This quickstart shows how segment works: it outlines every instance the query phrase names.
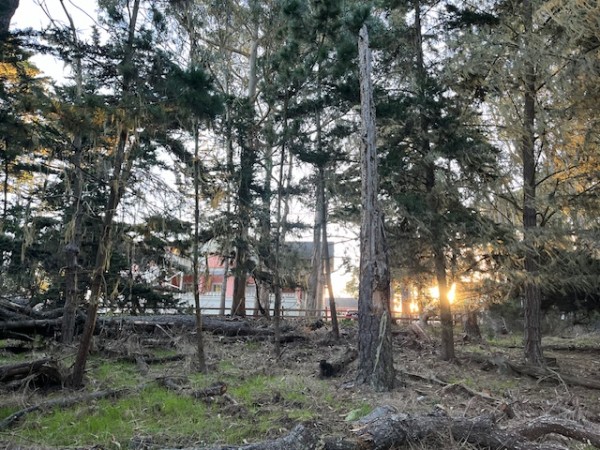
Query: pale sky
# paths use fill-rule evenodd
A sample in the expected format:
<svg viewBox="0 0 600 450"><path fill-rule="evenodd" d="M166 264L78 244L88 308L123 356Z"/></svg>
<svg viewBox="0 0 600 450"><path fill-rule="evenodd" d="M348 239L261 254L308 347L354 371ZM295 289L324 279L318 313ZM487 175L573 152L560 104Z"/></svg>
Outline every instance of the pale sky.
<svg viewBox="0 0 600 450"><path fill-rule="evenodd" d="M49 26L51 21L47 14L49 14L56 23L64 24L68 23L66 16L59 0L20 0L19 6L11 22L11 30L18 29L31 28L35 30L41 30ZM83 12L83 8L90 9L90 5L95 3L88 0L65 0L65 4L69 11L80 33L85 34L89 32L93 23L92 19ZM70 75L70 70L60 61L48 55L34 55L32 60L44 73L59 82ZM93 16L93 9L88 13Z"/></svg>

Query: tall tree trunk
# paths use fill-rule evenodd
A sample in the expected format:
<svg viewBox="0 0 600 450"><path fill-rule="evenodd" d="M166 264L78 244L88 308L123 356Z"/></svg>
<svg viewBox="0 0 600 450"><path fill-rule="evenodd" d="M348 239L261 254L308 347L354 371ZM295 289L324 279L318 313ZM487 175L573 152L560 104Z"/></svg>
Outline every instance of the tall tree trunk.
<svg viewBox="0 0 600 450"><path fill-rule="evenodd" d="M257 81L257 62L259 41L258 32L258 22L256 22L251 47L249 66L247 107L246 111L247 115L244 119L245 123L240 131L240 145L241 149L240 162L240 175L237 200L238 204L239 228L236 247L234 288L231 311L232 316L246 316L246 285L248 274L249 242L248 242L250 222L251 198L251 186L254 176L254 166L258 142L254 125L253 106L256 95Z"/></svg>
<svg viewBox="0 0 600 450"><path fill-rule="evenodd" d="M258 247L258 271L271 274L272 270L271 257L272 226L271 221L271 205L272 195L271 182L273 175L273 146L268 141L263 163L265 169L262 196L262 207L259 219L260 227L260 237ZM256 280L257 286L257 295L255 301L254 315L262 314L269 318L270 315L270 296L272 288L272 281L259 276Z"/></svg>
<svg viewBox="0 0 600 450"><path fill-rule="evenodd" d="M536 365L543 365L543 360L541 341L541 291L537 280L538 265L535 240L537 225L536 194L535 137L534 133L535 115L536 78L534 62L527 57L524 62L524 97L522 150L523 170L523 213L524 241L526 250L524 268L526 273L524 315L524 351L526 360L530 363ZM525 33L522 45L527 47L529 40L529 36L533 30L533 9L531 0L523 0L523 14L525 29Z"/></svg>
<svg viewBox="0 0 600 450"><path fill-rule="evenodd" d="M197 366L199 372L206 372L207 368L205 358L204 344L202 330L202 318L200 304L199 273L199 240L200 218L200 172L199 149L199 138L198 121L194 119L194 231L193 254L193 269L194 279L193 283L194 293L194 300L196 324Z"/></svg>
<svg viewBox="0 0 600 450"><path fill-rule="evenodd" d="M361 164L362 188L362 212L359 300L359 357L358 382L370 384L377 391L393 389L395 375L393 367L390 304L390 280L387 245L385 239L383 217L378 205L378 186L375 117L375 109L371 76L371 58L367 26L363 25L360 31L358 42L361 104L361 133L362 141Z"/></svg>
<svg viewBox="0 0 600 450"><path fill-rule="evenodd" d="M82 206L83 176L81 165L83 151L81 130L77 129L75 133L72 144L73 160L73 175L71 179L71 195L70 219L65 231L65 246L64 251L66 259L65 282L65 301L61 333L61 340L65 345L74 342L76 311L79 302L78 275L79 264L78 260L81 242L83 210ZM81 106L83 91L83 70L80 56L76 56L74 69L76 84L76 106ZM68 19L74 47L79 47L79 42L76 26L63 1L61 0L61 5Z"/></svg>
<svg viewBox="0 0 600 450"><path fill-rule="evenodd" d="M3 149L6 153L3 166L4 170L3 185L3 210L2 223L0 223L0 232L2 232L8 217L8 190L10 170L10 163L8 155L8 145L6 140L3 140Z"/></svg>
<svg viewBox="0 0 600 450"><path fill-rule="evenodd" d="M446 257L444 253L443 230L438 222L432 224L432 244L436 279L438 284L440 308L440 315L442 330L440 356L442 360L453 360L455 356L452 313L448 295ZM413 0L415 19L415 39L416 65L419 99L419 115L418 119L420 131L419 144L423 157L428 158L431 152L430 142L428 137L429 127L423 104L427 94L424 87L426 82L427 76L424 63L420 0ZM435 216L439 213L435 189L435 167L433 162L428 162L426 166L426 179L425 183L428 196L429 206Z"/></svg>
<svg viewBox="0 0 600 450"><path fill-rule="evenodd" d="M292 173L292 152L287 152L288 126L288 96L286 95L283 107L283 136L281 150L281 156L279 164L279 175L277 187L275 235L275 246L273 254L273 269L274 309L273 317L274 319L274 346L275 354L279 357L281 353L280 331L281 313L282 303L280 267L281 257L281 248L285 240L287 229L287 219L289 211L289 196L287 193L284 199L284 192L289 192L289 185L291 181ZM286 176L284 176L286 153L289 153L289 170Z"/></svg>
<svg viewBox="0 0 600 450"><path fill-rule="evenodd" d="M232 182L234 178L234 169L233 160L234 152L231 110L231 105L228 99L225 106L225 125L226 149L227 153L226 160L227 186L227 194L226 204L227 218L231 217L232 189ZM230 258L230 236L226 236L227 244L225 247L225 257L223 277L223 281L220 299L220 315L225 315L228 282L229 278ZM229 100L230 94L230 68L228 62L226 67L225 82L225 90L226 96ZM229 13L226 23L226 30L229 31Z"/></svg>
<svg viewBox="0 0 600 450"><path fill-rule="evenodd" d="M102 230L96 253L95 265L92 274L90 288L90 299L84 328L73 369L69 382L72 386L82 386L84 373L94 331L103 283L105 269L110 256L110 249L112 245L112 233L113 219L117 211L133 161L127 158L126 151L129 138L129 130L127 124L121 123L119 135L113 163L113 171L110 181L110 189L109 196L103 219ZM127 66L132 63L135 31L140 4L140 0L134 0L128 33L127 47L123 60L123 66ZM132 81L127 75L123 81L123 94L127 96L128 88Z"/></svg>

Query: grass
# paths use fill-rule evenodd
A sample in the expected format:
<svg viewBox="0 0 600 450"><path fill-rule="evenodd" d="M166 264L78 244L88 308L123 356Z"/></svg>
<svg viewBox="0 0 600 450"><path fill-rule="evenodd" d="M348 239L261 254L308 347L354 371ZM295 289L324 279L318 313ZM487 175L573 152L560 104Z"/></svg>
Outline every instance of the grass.
<svg viewBox="0 0 600 450"><path fill-rule="evenodd" d="M222 360L217 372L189 375L190 387L198 389L223 380L228 386L228 393L238 404L221 403L209 404L181 393L170 391L152 382L140 392L117 399L106 399L78 405L62 410L55 410L29 414L16 428L0 433L0 440L18 444L53 446L100 446L104 448L125 448L134 436L151 436L155 445L200 445L215 444L234 445L279 435L295 423L316 419L324 409L342 417L354 410L367 413L371 408L363 403L343 402L331 394L330 387L325 381L296 375L274 376L262 373L250 374L237 366L235 360ZM117 388L135 386L143 382L135 364L91 359L89 366L89 386ZM18 407L2 407L0 411L0 420L15 412ZM65 394L61 392L47 395L44 400Z"/></svg>

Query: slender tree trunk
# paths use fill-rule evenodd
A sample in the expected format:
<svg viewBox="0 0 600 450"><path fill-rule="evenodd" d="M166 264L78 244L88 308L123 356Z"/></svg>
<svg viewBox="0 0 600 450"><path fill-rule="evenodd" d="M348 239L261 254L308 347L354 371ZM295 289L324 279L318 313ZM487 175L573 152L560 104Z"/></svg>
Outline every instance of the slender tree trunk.
<svg viewBox="0 0 600 450"><path fill-rule="evenodd" d="M442 360L453 360L455 356L452 313L448 295L446 257L444 253L443 232L439 223L432 223L432 229L433 240L432 242L436 280L438 284L440 308L440 316L442 328L440 356ZM426 95L424 87L427 77L424 63L423 50L420 0L413 0L415 19L415 34L416 68L419 87L419 99L420 103L418 120L420 129L419 144L424 158L429 157L431 152L430 143L428 136L429 128L423 105ZM439 214L435 190L435 167L432 161L426 164L426 188L429 200L429 206L435 215Z"/></svg>
<svg viewBox="0 0 600 450"><path fill-rule="evenodd" d="M322 244L321 242L322 236L323 216L323 207L321 203L323 198L322 192L323 187L318 176L315 195L316 199L315 212L315 222L313 232L313 252L311 262L311 271L309 276L306 300L306 315L310 317L316 316L317 310L322 308L323 302L323 280L322 276L323 270Z"/></svg>
<svg viewBox="0 0 600 450"><path fill-rule="evenodd" d="M387 245L385 239L383 218L377 202L378 186L375 117L375 110L371 74L371 57L367 28L364 24L360 31L358 40L361 107L361 125L362 145L361 160L362 194L361 254L360 263L359 308L359 357L358 382L370 384L375 390L389 390L393 388L395 375L393 367L390 304L390 280Z"/></svg>
<svg viewBox="0 0 600 450"><path fill-rule="evenodd" d="M129 135L127 124L121 123L119 135L113 163L113 173L110 180L110 188L109 197L104 215L101 234L96 254L95 264L92 273L90 288L90 299L84 328L73 369L69 382L72 386L82 386L84 373L94 331L104 278L104 272L110 256L110 248L112 244L112 232L113 220L119 203L124 191L124 186L131 168L132 160L127 161L127 167L123 168L126 161L126 151ZM135 0L129 25L127 47L122 64L126 66L132 62L135 30L141 0ZM123 81L123 94L126 95L131 80L126 76Z"/></svg>
<svg viewBox="0 0 600 450"><path fill-rule="evenodd" d="M440 356L442 360L450 361L455 359L454 335L453 326L453 321L449 296L449 290L447 281L446 258L442 249L436 247L434 256L435 262L436 276L438 285L440 306L440 315L442 330Z"/></svg>
<svg viewBox="0 0 600 450"><path fill-rule="evenodd" d="M65 345L74 342L76 311L79 303L78 274L79 265L78 258L80 251L83 213L82 202L83 185L82 162L83 151L81 130L76 130L72 144L73 158L73 176L71 182L72 203L70 208L71 214L70 223L66 226L64 251L66 258L65 283L65 301L61 334L61 340ZM81 57L77 55L75 62L76 96L75 100L76 106L81 107L83 92L83 71ZM76 26L63 1L61 0L61 5L69 21L73 41L73 45L77 47L79 43Z"/></svg>
<svg viewBox="0 0 600 450"><path fill-rule="evenodd" d="M199 149L199 141L198 122L194 119L194 232L193 255L193 268L194 280L193 284L196 325L197 364L198 372L206 372L207 368L205 358L204 344L202 330L202 317L200 305L199 273L199 240L200 218L200 172Z"/></svg>
<svg viewBox="0 0 600 450"><path fill-rule="evenodd" d="M124 177L122 177L128 133L126 126L122 124L113 167L114 171L110 183L110 192L104 216L101 234L96 254L96 258L92 275L90 289L90 299L84 328L69 384L76 387L82 385L86 362L91 346L91 342L95 327L104 278L104 274L110 255L110 248L112 244L112 231L113 221L123 190Z"/></svg>
<svg viewBox="0 0 600 450"><path fill-rule="evenodd" d="M253 108L257 85L257 62L259 41L258 36L258 23L256 23L252 40L249 65L247 109L248 117L243 118L246 122L244 130L240 130L240 145L241 149L240 162L240 177L238 189L238 198L239 232L237 237L234 288L231 312L233 316L246 316L246 285L248 274L248 236L250 224L251 194L251 186L254 176L254 167L258 142L254 125Z"/></svg>
<svg viewBox="0 0 600 450"><path fill-rule="evenodd" d="M231 217L232 187L232 181L234 177L234 169L233 160L234 150L232 132L231 106L228 100L226 104L225 114L226 130L225 128L227 157L226 163L227 183L227 196L226 205L227 217ZM224 316L225 314L230 263L230 243L229 236L225 250L225 257L223 278L223 282L220 300L220 315ZM225 91L228 99L230 95L230 72L228 64L227 66L225 80ZM227 30L229 30L229 15L227 22Z"/></svg>
<svg viewBox="0 0 600 450"><path fill-rule="evenodd" d="M318 190L321 196L320 204L322 209L321 214L322 222L321 231L322 229L321 252L323 261L322 265L324 269L323 278L328 290L328 300L330 312L332 319L332 332L335 340L339 340L340 335L334 294L333 291L331 276L331 267L327 232L328 216L328 203L326 195L325 170L321 164L318 168L318 182L321 189ZM320 150L320 118L317 113L317 133L318 149Z"/></svg>
<svg viewBox="0 0 600 450"><path fill-rule="evenodd" d="M324 264L325 274L324 274L328 290L330 312L332 320L332 333L335 340L339 340L340 336L336 305L333 290L331 274L331 266L329 249L327 231L327 200L324 198L322 202L323 206L323 216L324 220L322 230L322 251ZM323 178L323 170L321 167L320 171Z"/></svg>
<svg viewBox="0 0 600 450"><path fill-rule="evenodd" d="M271 211L271 205L272 195L271 182L273 175L273 146L268 142L263 163L265 169L262 195L262 205L261 214L259 218L260 228L260 238L258 248L258 255L259 261L258 270L262 272L272 273L271 254L271 240L272 236ZM262 312L266 317L270 317L270 296L272 288L272 282L263 279L257 281L257 295L255 301L254 315L258 315Z"/></svg>
<svg viewBox="0 0 600 450"><path fill-rule="evenodd" d="M285 241L287 230L287 220L289 212L289 196L293 167L293 156L292 152L287 150L288 136L288 96L286 95L283 107L283 136L281 148L281 158L279 164L279 175L277 187L276 219L275 230L276 230L273 262L274 312L274 344L275 354L279 356L281 354L280 335L280 326L282 311L281 278L280 274L281 252L281 247ZM288 171L284 176L286 156L288 161Z"/></svg>
<svg viewBox="0 0 600 450"><path fill-rule="evenodd" d="M539 284L536 280L538 271L538 264L535 246L535 236L537 229L536 192L535 141L534 128L536 111L535 110L536 83L535 66L531 59L526 58L524 62L524 97L522 150L523 170L523 213L524 241L526 249L524 268L526 274L524 316L524 351L526 360L530 363L536 365L543 365L543 359L541 343L541 293ZM523 7L525 34L522 45L527 47L528 35L533 31L533 10L531 0L523 0Z"/></svg>
<svg viewBox="0 0 600 450"><path fill-rule="evenodd" d="M226 256L224 262L223 271L224 269L223 278L222 289L220 295L220 303L219 314L223 316L225 315L226 304L227 292L227 286L229 278L229 256Z"/></svg>

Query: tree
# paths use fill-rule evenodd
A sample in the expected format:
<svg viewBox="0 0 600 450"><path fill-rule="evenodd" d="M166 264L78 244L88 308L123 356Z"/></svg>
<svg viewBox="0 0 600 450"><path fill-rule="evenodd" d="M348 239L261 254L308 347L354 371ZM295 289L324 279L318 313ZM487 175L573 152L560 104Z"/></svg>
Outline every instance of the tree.
<svg viewBox="0 0 600 450"><path fill-rule="evenodd" d="M0 7L0 40L4 40L4 35L8 33L11 20L19 5L19 0L5 0Z"/></svg>
<svg viewBox="0 0 600 450"><path fill-rule="evenodd" d="M493 223L478 212L476 203L479 193L490 188L494 177L497 151L488 142L471 96L463 95L446 68L451 63L451 51L427 63L426 54L436 55L434 48L447 45L452 27L449 23L437 24L444 33L424 35L422 30L429 19L420 0L406 2L392 3L386 11L389 25L381 31L378 41L384 51L379 76L382 80L382 94L378 103L378 117L381 128L381 185L387 200L384 204L388 219L389 237L392 241L394 271L402 277L401 283L425 284L433 281L437 284L442 326L442 343L439 356L445 360L454 360L454 341L449 289L455 280L473 270L466 262L471 248L493 240L495 231ZM396 39L385 39L391 33Z"/></svg>
<svg viewBox="0 0 600 450"><path fill-rule="evenodd" d="M496 124L496 134L503 143L505 168L504 187L496 192L495 211L499 218L522 231L520 246L509 249L504 261L505 276L513 282L515 293L522 302L525 321L525 358L534 365L545 364L541 348L541 308L543 290L562 278L548 268L557 266L549 261L553 260L557 240L568 247L572 246L584 251L591 228L584 231L572 217L590 210L582 205L597 186L586 182L579 171L591 169L588 150L596 145L582 136L594 136L593 127L583 132L577 124L591 117L579 89L584 83L593 89L598 72L590 69L589 62L598 56L597 40L587 23L591 11L581 2L540 2L528 0L516 3L500 1L488 3L485 10L454 8L457 17L470 19L464 29L462 48L467 43L472 64L464 69L461 82L485 101ZM515 188L516 180L510 169L515 166L520 167L519 188ZM571 25L565 26L567 15ZM486 18L488 26L480 26Z"/></svg>
<svg viewBox="0 0 600 450"><path fill-rule="evenodd" d="M385 239L383 217L377 201L378 189L375 114L371 76L371 57L367 24L360 28L358 44L361 96L361 129L362 143L361 162L363 218L361 228L361 252L359 298L359 361L358 378L359 382L370 384L375 390L389 390L393 388L395 375L392 354L390 302L390 279L388 261L388 251Z"/></svg>
<svg viewBox="0 0 600 450"><path fill-rule="evenodd" d="M71 379L73 385L81 385L102 292L103 277L113 242L113 220L124 194L135 162L140 162L140 157L156 147L157 141L174 128L179 128L180 124L164 111L177 113L177 100L198 102L194 105L192 119L199 118L198 111L214 113L214 104L207 92L207 78L203 72L194 69L187 74L177 67L160 48L153 47L153 37L140 16L141 0L124 3L105 5L107 18L116 34L106 48L107 65L114 97L116 125L112 151L112 169L109 182L108 193L90 286L90 300L84 329ZM152 15L147 17L154 20L153 27L159 34L162 29L161 19L165 16L159 11L153 8ZM159 103L172 108L157 108Z"/></svg>

